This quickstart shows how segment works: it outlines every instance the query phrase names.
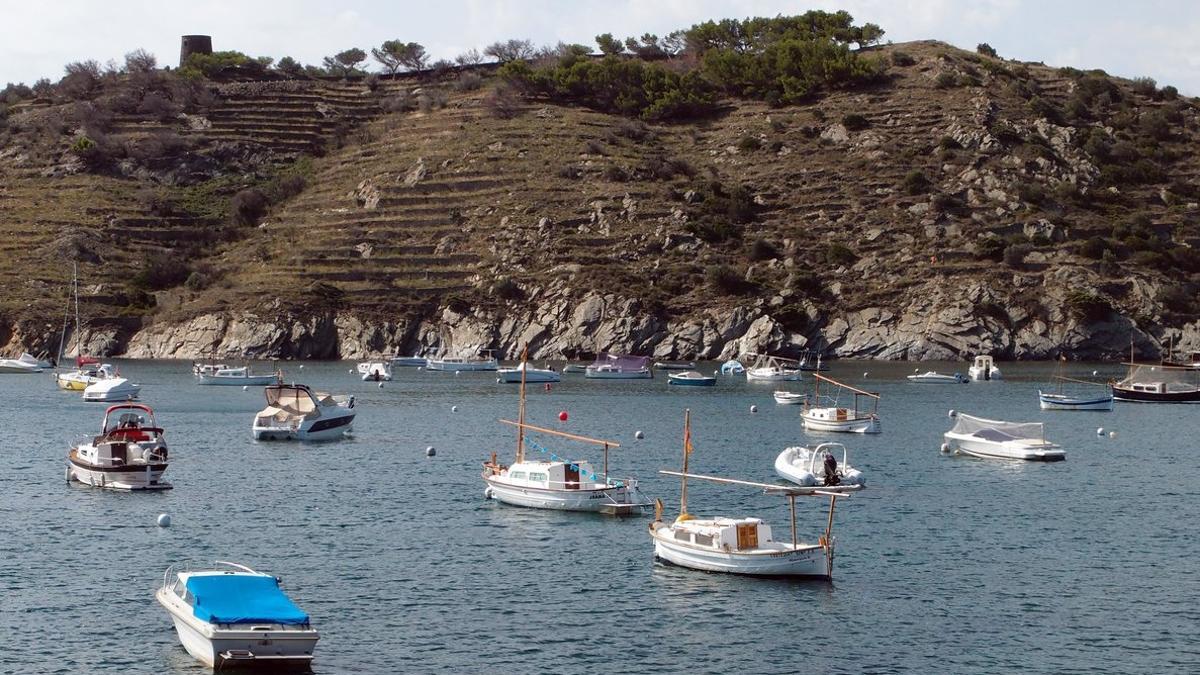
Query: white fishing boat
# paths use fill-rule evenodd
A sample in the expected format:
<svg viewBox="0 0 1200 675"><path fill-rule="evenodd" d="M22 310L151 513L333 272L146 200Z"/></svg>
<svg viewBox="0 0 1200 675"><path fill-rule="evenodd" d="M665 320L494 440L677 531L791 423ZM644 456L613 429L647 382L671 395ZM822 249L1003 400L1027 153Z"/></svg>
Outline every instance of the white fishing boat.
<svg viewBox="0 0 1200 675"><path fill-rule="evenodd" d="M562 379L559 373L549 368L541 369L529 366L524 362L512 368L499 368L497 381L503 383L521 383L523 375L526 383L551 383L558 382Z"/></svg>
<svg viewBox="0 0 1200 675"><path fill-rule="evenodd" d="M22 374L39 373L51 366L27 353L22 353L17 359L0 359L0 373L11 374Z"/></svg>
<svg viewBox="0 0 1200 675"><path fill-rule="evenodd" d="M526 380L521 380L517 421L499 420L516 427L517 435L515 461L510 465L501 465L495 452L483 466L482 478L485 483L484 498L519 506L557 510L598 512L620 515L635 513L651 505L639 490L637 481L631 478L615 479L609 475L609 449L620 447L618 442L594 439L526 424L525 401ZM527 437L526 432L548 435L603 447L603 469L598 474L590 462L562 457ZM527 457L527 445L539 454L535 460Z"/></svg>
<svg viewBox="0 0 1200 675"><path fill-rule="evenodd" d="M773 392L773 397L776 403L782 405L802 405L808 402L808 395L804 393L799 393L781 390L777 390Z"/></svg>
<svg viewBox="0 0 1200 675"><path fill-rule="evenodd" d="M74 445L69 449L66 475L67 481L75 480L88 485L119 490L157 490L168 489L172 486L161 479L168 465L168 452L162 429L156 422L153 411L146 405L126 403L107 408L99 435Z"/></svg>
<svg viewBox="0 0 1200 675"><path fill-rule="evenodd" d="M696 371L686 371L678 373L674 372L668 373L668 384L680 386L701 386L708 387L715 386L716 382L716 377L704 375Z"/></svg>
<svg viewBox="0 0 1200 675"><path fill-rule="evenodd" d="M745 370L747 381L765 381L769 382L788 381L798 381L802 378L798 360L768 355L755 355L756 359L755 363Z"/></svg>
<svg viewBox="0 0 1200 675"><path fill-rule="evenodd" d="M591 379L648 379L653 378L653 373L649 365L649 358L627 355L601 354L594 363L585 368L585 377Z"/></svg>
<svg viewBox="0 0 1200 675"><path fill-rule="evenodd" d="M734 358L723 363L720 369L721 374L726 375L741 374L745 372L745 366L739 361Z"/></svg>
<svg viewBox="0 0 1200 675"><path fill-rule="evenodd" d="M279 578L235 563L217 561L212 565L194 569L183 565L168 566L155 598L171 615L180 642L187 652L206 666L218 671L236 667L307 668L312 661L319 635L311 625L310 617L282 591Z"/></svg>
<svg viewBox="0 0 1200 675"><path fill-rule="evenodd" d="M832 575L835 541L832 535L833 514L837 498L845 493L809 487L791 487L694 474L687 471L688 458L692 451L689 413L685 418L684 447L684 471L663 471L659 473L681 477L680 515L671 523L662 521L662 502L657 500L655 521L648 526L656 558L680 566L706 571L763 576L798 576L830 579ZM687 494L688 478L749 487L788 498L791 510L791 542L776 541L770 526L757 517L714 517L698 518L688 513ZM801 540L796 532L795 497L810 495L829 496L830 509L824 534L814 542Z"/></svg>
<svg viewBox="0 0 1200 675"><path fill-rule="evenodd" d="M980 458L1040 461L1060 461L1065 459L1065 454L1060 445L1045 441L1043 423L1018 423L980 418L959 412L952 415L956 418L956 425L944 435L943 452L963 454Z"/></svg>
<svg viewBox="0 0 1200 675"><path fill-rule="evenodd" d="M1039 389L1038 393L1040 409L1047 410L1112 411L1114 398L1111 384L1070 378L1063 375L1065 360L1060 358L1053 380L1054 389L1050 391Z"/></svg>
<svg viewBox="0 0 1200 675"><path fill-rule="evenodd" d="M865 391L842 383L817 373L813 373L814 389L812 397L804 403L804 407L801 412L802 425L806 430L817 431L859 433L880 433L881 425L877 410L879 397L877 393ZM819 390L822 382L833 385L838 393L834 396L822 395ZM853 395L853 407L840 405L840 397L845 394ZM870 408L866 409L862 404L864 399L870 402Z"/></svg>
<svg viewBox="0 0 1200 675"><path fill-rule="evenodd" d="M820 486L824 489L834 491L856 491L864 488L866 484L863 472L849 465L847 448L841 443L822 443L813 448L802 446L789 447L780 452L775 461L774 466L776 472L781 478L806 487ZM836 461L840 450L841 462Z"/></svg>
<svg viewBox="0 0 1200 675"><path fill-rule="evenodd" d="M971 381L959 373L955 373L951 375L937 373L936 371L927 371L924 373L919 373L907 376L908 381L912 383L925 384L965 384Z"/></svg>
<svg viewBox="0 0 1200 675"><path fill-rule="evenodd" d="M352 424L356 414L354 396L336 396L312 391L308 386L300 384L279 384L266 387L264 391L268 406L256 415L252 427L253 436L257 440L283 440L322 441L339 439L352 430Z"/></svg>
<svg viewBox="0 0 1200 675"><path fill-rule="evenodd" d="M660 370L673 371L689 371L696 368L696 362L679 362L657 361L653 363L653 368Z"/></svg>
<svg viewBox="0 0 1200 675"><path fill-rule="evenodd" d="M425 367L428 362L427 357L412 355L414 356L401 356L397 355L391 359L391 365L395 367Z"/></svg>
<svg viewBox="0 0 1200 675"><path fill-rule="evenodd" d="M282 381L282 373L278 370L269 374L254 374L249 364L238 367L221 367L214 370L207 370L196 375L196 384L208 386L264 386L278 383Z"/></svg>
<svg viewBox="0 0 1200 675"><path fill-rule="evenodd" d="M977 381L983 381L1002 380L1002 375L1001 370L995 364L993 358L989 355L976 355L974 362L968 369L968 373L971 379Z"/></svg>
<svg viewBox="0 0 1200 675"><path fill-rule="evenodd" d="M383 382L392 380L392 374L389 362L377 361L379 362L367 362L358 364L357 370L360 374L363 381Z"/></svg>
<svg viewBox="0 0 1200 675"><path fill-rule="evenodd" d="M483 350L484 358L474 357L451 357L429 358L425 367L428 371L452 371L457 372L480 371L497 371L499 367L498 361L493 355L492 350Z"/></svg>
<svg viewBox="0 0 1200 675"><path fill-rule="evenodd" d="M97 380L83 389L82 400L90 402L116 402L136 400L139 396L141 385L133 383L120 375L119 371L110 364L103 364L97 371Z"/></svg>

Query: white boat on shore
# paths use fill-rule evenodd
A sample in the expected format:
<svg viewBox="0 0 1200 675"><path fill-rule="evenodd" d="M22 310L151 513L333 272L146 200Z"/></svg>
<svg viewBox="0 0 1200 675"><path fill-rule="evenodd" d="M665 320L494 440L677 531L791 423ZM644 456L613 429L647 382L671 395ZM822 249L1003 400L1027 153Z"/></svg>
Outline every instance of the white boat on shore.
<svg viewBox="0 0 1200 675"><path fill-rule="evenodd" d="M47 363L27 353L22 353L17 359L0 359L0 373L11 374L22 374L39 373L51 366Z"/></svg>
<svg viewBox="0 0 1200 675"><path fill-rule="evenodd" d="M649 358L625 355L603 354L597 358L594 363L585 368L585 377L589 379L653 379L653 373L649 365Z"/></svg>
<svg viewBox="0 0 1200 675"><path fill-rule="evenodd" d="M278 370L269 374L254 374L249 364L238 367L228 367L224 366L215 369L201 368L201 372L196 374L196 384L208 386L264 386L279 383L282 379L282 373Z"/></svg>
<svg viewBox="0 0 1200 675"><path fill-rule="evenodd" d="M140 394L140 384L136 384L121 376L118 370L110 364L104 364L97 371L97 380L83 388L82 400L90 402L119 402L136 400Z"/></svg>
<svg viewBox="0 0 1200 675"><path fill-rule="evenodd" d="M360 374L363 381L383 382L392 380L391 366L388 362L380 361L375 362L366 362L358 364L357 371Z"/></svg>
<svg viewBox="0 0 1200 675"><path fill-rule="evenodd" d="M774 466L777 475L784 479L805 487L814 487L819 486L830 491L854 491L864 488L866 484L864 473L849 464L847 449L842 443L822 443L813 448L802 446L789 447L780 452L775 461ZM841 455L841 462L836 461L839 450Z"/></svg>
<svg viewBox="0 0 1200 675"><path fill-rule="evenodd" d="M791 381L799 381L801 377L801 371L799 361L770 355L755 355L757 360L751 367L745 369L745 374L748 381L764 381L768 382Z"/></svg>
<svg viewBox="0 0 1200 675"><path fill-rule="evenodd" d="M428 359L425 366L425 370L436 371L470 372L475 371L497 371L499 367L498 361L492 354L492 350L482 350L486 357L482 358L474 357L441 357Z"/></svg>
<svg viewBox="0 0 1200 675"><path fill-rule="evenodd" d="M521 383L523 374L526 383L551 383L558 382L562 379L559 373L549 368L541 369L533 367L528 367L527 363L523 363L511 368L499 368L497 381L503 383Z"/></svg>
<svg viewBox="0 0 1200 675"><path fill-rule="evenodd" d="M112 406L106 410L100 435L70 447L66 475L68 482L73 480L92 486L120 490L159 490L172 488L170 484L161 479L168 466L168 452L162 429L158 425L150 407L138 404L126 403Z"/></svg>
<svg viewBox="0 0 1200 675"><path fill-rule="evenodd" d="M793 487L760 483L689 473L687 467L692 448L690 429L690 412L685 417L683 472L659 471L666 475L678 476L681 480L680 515L670 523L662 520L662 501L656 500L655 520L648 527L656 558L669 563L698 570L760 576L796 576L829 579L832 575L835 542L831 532L836 499L846 494L809 487ZM744 486L787 497L791 508L791 542L775 541L771 527L760 518L722 516L698 518L688 512L687 483L689 479ZM795 515L795 497L810 495L829 496L830 509L824 534L815 542L801 541L797 534Z"/></svg>
<svg viewBox="0 0 1200 675"><path fill-rule="evenodd" d="M235 563L216 561L213 565L194 569L179 564L168 567L155 597L171 616L180 642L187 652L206 666L218 671L236 667L307 668L313 659L318 633L312 628L309 615L303 611L281 590L279 578Z"/></svg>
<svg viewBox="0 0 1200 675"><path fill-rule="evenodd" d="M976 355L974 362L968 369L968 373L971 379L975 381L996 381L1003 380L1001 370L995 364L993 358L989 355Z"/></svg>
<svg viewBox="0 0 1200 675"><path fill-rule="evenodd" d="M980 418L959 412L954 414L956 425L944 435L943 452L963 454L979 458L1039 461L1065 461L1065 454L1060 445L1045 441L1043 423L1018 423Z"/></svg>
<svg viewBox="0 0 1200 675"><path fill-rule="evenodd" d="M881 425L877 410L879 394L862 390L839 382L818 373L813 373L814 381L814 391L811 399L807 400L801 412L802 425L806 430L857 433L880 433ZM839 393L838 397L822 396L820 392L820 382L825 382L834 386ZM853 407L839 405L840 392L847 392L853 395ZM864 409L861 405L863 398L871 402L870 409Z"/></svg>
<svg viewBox="0 0 1200 675"><path fill-rule="evenodd" d="M323 441L339 439L352 430L352 424L356 415L354 396L333 396L328 394L313 392L308 386L300 384L279 384L266 387L264 391L268 406L255 415L252 430L254 440L282 440Z"/></svg>
<svg viewBox="0 0 1200 675"><path fill-rule="evenodd" d="M928 371L907 376L908 381L912 383L925 384L966 384L971 381L959 373L955 373L951 375L937 373L936 371Z"/></svg>

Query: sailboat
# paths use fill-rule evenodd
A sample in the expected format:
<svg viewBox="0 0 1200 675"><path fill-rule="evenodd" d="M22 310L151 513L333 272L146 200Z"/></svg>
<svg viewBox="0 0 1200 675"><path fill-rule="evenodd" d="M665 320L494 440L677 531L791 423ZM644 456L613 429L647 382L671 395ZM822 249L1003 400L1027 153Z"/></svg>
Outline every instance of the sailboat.
<svg viewBox="0 0 1200 675"><path fill-rule="evenodd" d="M1055 388L1051 391L1038 389L1040 410L1073 410L1112 411L1114 398L1111 384L1075 379L1064 376L1065 356L1058 361L1052 380ZM1091 386L1091 391L1075 387L1068 391L1065 385L1070 384ZM1102 391L1094 388L1103 387Z"/></svg>
<svg viewBox="0 0 1200 675"><path fill-rule="evenodd" d="M641 493L635 478L615 479L609 475L608 450L619 447L618 442L590 438L527 424L525 414L526 372L523 367L517 421L499 420L517 428L516 456L513 464L505 466L498 461L495 452L483 466L482 478L486 485L484 497L513 505L558 510L599 512L620 515L634 513L652 505ZM527 437L527 432L549 435L604 447L603 468L599 474L589 462L561 457ZM527 445L542 455L537 459L526 458ZM522 365L527 364L527 349L522 354Z"/></svg>
<svg viewBox="0 0 1200 675"><path fill-rule="evenodd" d="M78 263L73 264L72 292L74 311L74 325L73 336L75 340L76 370L63 372L56 366L54 376L59 389L67 391L81 391L104 378L104 374L100 370L100 362L96 359L82 355L82 326L79 309L79 296ZM63 360L67 327L70 309L68 304L68 310L64 315L64 323L56 363L61 364Z"/></svg>
<svg viewBox="0 0 1200 675"><path fill-rule="evenodd" d="M831 578L834 557L833 518L836 500L846 494L813 487L785 486L688 473L688 459L694 450L691 440L690 411L685 411L683 471L664 471L659 473L681 477L680 515L670 524L662 520L662 500L656 500L655 521L648 526L657 559L697 570L761 576L791 576ZM788 498L791 512L791 542L773 540L771 527L757 517L722 517L696 518L687 511L687 482L689 478L759 489L768 494L782 495ZM824 534L814 543L800 540L797 534L795 508L796 496L829 496L830 508Z"/></svg>

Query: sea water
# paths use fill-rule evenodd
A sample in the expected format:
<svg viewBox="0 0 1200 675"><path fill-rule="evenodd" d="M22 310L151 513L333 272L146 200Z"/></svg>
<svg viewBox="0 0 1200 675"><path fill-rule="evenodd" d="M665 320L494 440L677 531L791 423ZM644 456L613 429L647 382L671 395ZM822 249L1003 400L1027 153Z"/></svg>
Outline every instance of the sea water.
<svg viewBox="0 0 1200 675"><path fill-rule="evenodd" d="M656 472L680 467L684 409L691 409L695 472L772 482L774 456L787 445L844 442L870 487L838 503L834 525L837 546L833 582L744 578L656 564L646 528L651 516L624 518L523 509L484 500L480 464L492 454L511 460L516 430L496 420L517 415L517 385L497 384L492 373L454 373L398 368L393 383L363 383L349 362L284 364L288 379L357 398L353 437L333 444L255 443L249 433L254 413L266 405L260 388L197 386L184 362L123 362L122 373L143 385L142 401L154 407L169 442L171 491L127 494L65 483L65 456L72 440L98 432L105 406L56 389L48 375L0 375L5 468L0 481L0 673L205 673L180 647L168 615L152 597L167 565L178 561L233 560L276 575L321 633L313 670L319 673L459 672L546 673L619 672L1195 672L1200 666L1196 523L1200 514L1200 407L1117 403L1114 413L1039 411L1036 392L1052 374L1051 364L1002 364L1006 381L965 385L910 385L911 364L835 362L830 375L881 394L881 435L805 434L796 407L773 404L773 389L807 390L812 381L772 384L721 375L715 388L668 387L665 376L646 381L596 381L570 374L559 384L529 386L529 422L620 443L610 454L612 475L637 477L645 494L665 501L667 519L678 513L679 480ZM949 409L1011 421L1045 421L1047 438L1065 446L1068 461L1052 464L989 461L939 454ZM696 515L761 516L786 540L791 537L786 501L751 489L691 482L688 509ZM798 499L799 535L813 541L824 529L828 502ZM538 445L600 466L601 450L553 437L535 437ZM1119 375L1113 367L1073 364L1072 375ZM172 516L169 529L155 526L160 512ZM951 373L962 364L920 364Z"/></svg>

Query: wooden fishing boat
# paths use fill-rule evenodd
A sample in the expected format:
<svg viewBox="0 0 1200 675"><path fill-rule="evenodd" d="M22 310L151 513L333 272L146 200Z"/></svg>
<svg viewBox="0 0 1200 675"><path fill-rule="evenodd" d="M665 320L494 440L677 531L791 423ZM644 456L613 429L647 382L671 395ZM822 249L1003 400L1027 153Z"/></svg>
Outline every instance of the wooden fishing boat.
<svg viewBox="0 0 1200 675"><path fill-rule="evenodd" d="M814 372L814 391L811 400L806 401L801 412L802 423L805 430L859 433L880 433L881 425L877 410L879 394L855 388ZM844 391L853 395L853 408L839 405L839 397L822 396L820 392L820 382L825 382L834 386L838 392ZM870 410L863 409L860 405L862 398L871 402Z"/></svg>

